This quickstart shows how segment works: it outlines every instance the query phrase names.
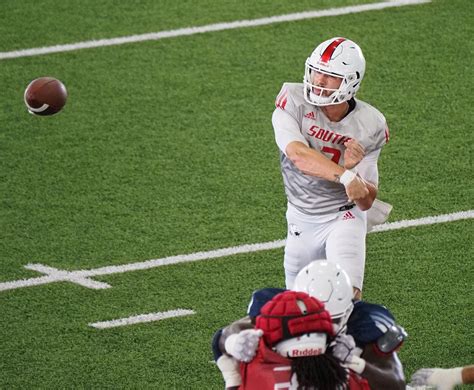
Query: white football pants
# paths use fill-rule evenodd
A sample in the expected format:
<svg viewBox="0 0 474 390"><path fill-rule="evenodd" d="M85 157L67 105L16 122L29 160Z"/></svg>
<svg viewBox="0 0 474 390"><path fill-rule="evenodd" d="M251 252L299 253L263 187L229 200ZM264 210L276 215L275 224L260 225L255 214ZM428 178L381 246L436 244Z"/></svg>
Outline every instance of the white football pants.
<svg viewBox="0 0 474 390"><path fill-rule="evenodd" d="M348 274L354 287L362 291L365 263L365 240L367 228L366 213L356 206L346 211L339 211L334 214L314 217L300 212L289 203L286 215L288 227L284 258L286 288L291 289L298 272L311 261L325 259L329 261L338 263Z"/></svg>

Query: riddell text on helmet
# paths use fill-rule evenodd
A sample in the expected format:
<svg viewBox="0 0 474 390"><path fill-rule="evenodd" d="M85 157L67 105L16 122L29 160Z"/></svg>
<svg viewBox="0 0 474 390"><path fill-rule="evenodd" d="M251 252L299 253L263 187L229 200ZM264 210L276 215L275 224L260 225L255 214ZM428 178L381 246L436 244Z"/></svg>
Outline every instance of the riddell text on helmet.
<svg viewBox="0 0 474 390"><path fill-rule="evenodd" d="M322 354L323 352L322 348L307 348L303 350L296 349L292 350L291 356L293 357L297 357L314 356Z"/></svg>

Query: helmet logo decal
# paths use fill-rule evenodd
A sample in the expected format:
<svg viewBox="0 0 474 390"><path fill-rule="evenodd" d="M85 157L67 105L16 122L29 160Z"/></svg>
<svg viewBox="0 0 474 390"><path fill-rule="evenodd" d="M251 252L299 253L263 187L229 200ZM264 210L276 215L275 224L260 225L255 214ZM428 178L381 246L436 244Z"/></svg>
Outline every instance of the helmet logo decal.
<svg viewBox="0 0 474 390"><path fill-rule="evenodd" d="M325 351L321 348L308 348L301 350L295 349L291 351L291 357L298 357L315 356L323 354Z"/></svg>
<svg viewBox="0 0 474 390"><path fill-rule="evenodd" d="M324 63L328 63L330 61L333 54L335 50L342 42L346 40L345 38L338 38L333 41L324 51L321 56L320 61L320 62Z"/></svg>

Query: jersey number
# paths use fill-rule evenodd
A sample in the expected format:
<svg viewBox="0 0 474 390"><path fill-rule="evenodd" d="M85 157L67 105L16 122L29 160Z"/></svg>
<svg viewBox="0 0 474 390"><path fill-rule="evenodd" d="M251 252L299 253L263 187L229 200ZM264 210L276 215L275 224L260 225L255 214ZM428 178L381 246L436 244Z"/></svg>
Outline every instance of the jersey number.
<svg viewBox="0 0 474 390"><path fill-rule="evenodd" d="M331 157L331 160L337 164L339 164L339 162L341 155L341 151L338 149L332 148L325 146L321 149L323 153L332 155L332 157L330 156L327 157Z"/></svg>

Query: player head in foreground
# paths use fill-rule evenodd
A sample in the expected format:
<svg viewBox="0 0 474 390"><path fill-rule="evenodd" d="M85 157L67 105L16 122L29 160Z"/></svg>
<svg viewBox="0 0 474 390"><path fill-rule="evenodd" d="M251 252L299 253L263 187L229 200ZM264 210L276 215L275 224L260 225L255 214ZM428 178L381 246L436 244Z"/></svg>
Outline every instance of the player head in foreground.
<svg viewBox="0 0 474 390"><path fill-rule="evenodd" d="M329 313L334 325L335 337L331 344L330 353L345 366L368 380L371 389L405 389L405 381L402 366L396 352L401 346L406 336L403 328L398 325L389 310L383 306L360 301L352 301L352 285L347 274L339 265L322 260L316 260L299 272L295 282L295 289L307 293L322 302ZM264 288L254 292L248 308L247 316L216 332L212 345L215 359L224 377L227 388L238 388L241 382L240 372L238 368L239 361L250 362L254 358L261 334L258 330L254 329L255 320L261 312L262 307L277 294L286 290L275 288Z"/></svg>
<svg viewBox="0 0 474 390"><path fill-rule="evenodd" d="M351 370L343 366L341 361L332 353L329 346L335 335L334 327L330 314L321 302L303 292L285 291L278 294L263 306L256 320L255 331L262 334L255 356L249 363L240 363L242 382L240 389L245 390L256 390L280 388L333 390L342 389L369 389L367 381Z"/></svg>

